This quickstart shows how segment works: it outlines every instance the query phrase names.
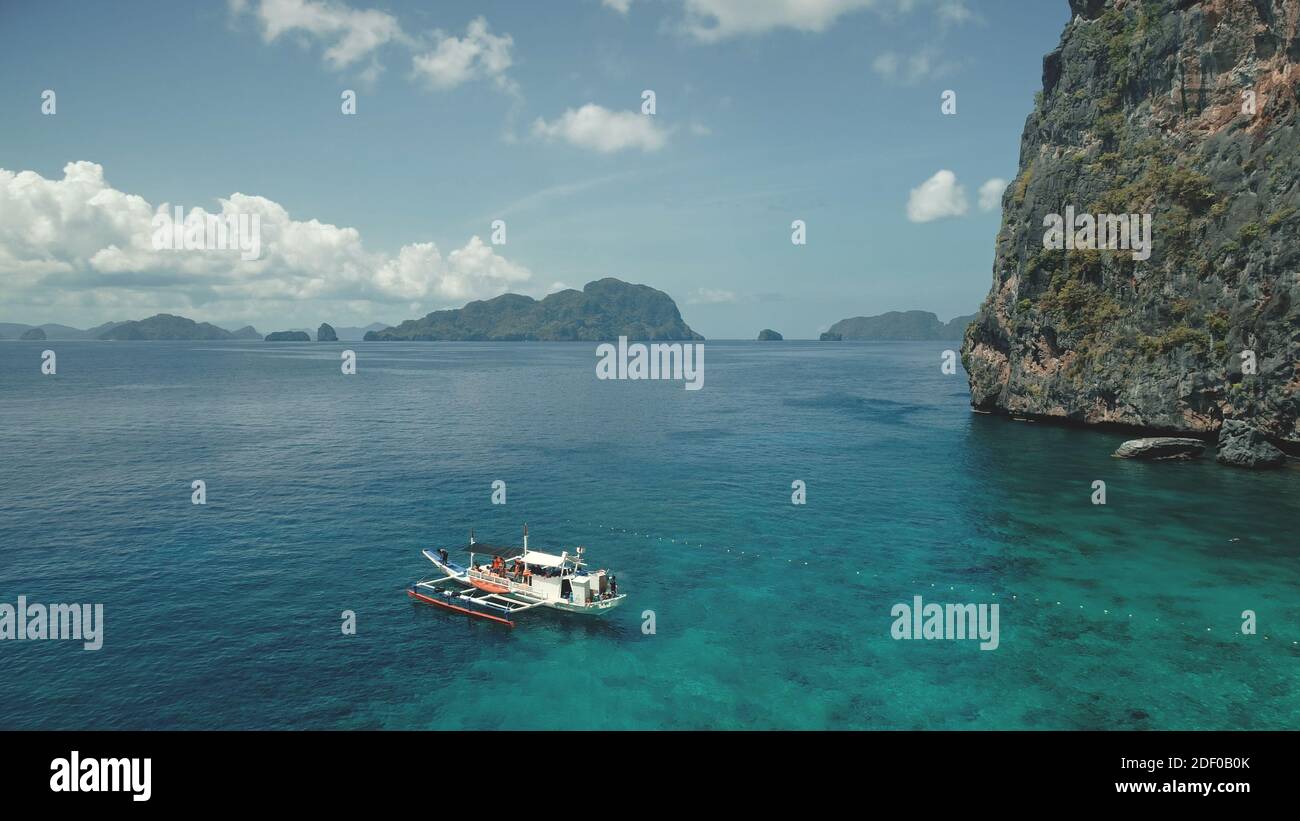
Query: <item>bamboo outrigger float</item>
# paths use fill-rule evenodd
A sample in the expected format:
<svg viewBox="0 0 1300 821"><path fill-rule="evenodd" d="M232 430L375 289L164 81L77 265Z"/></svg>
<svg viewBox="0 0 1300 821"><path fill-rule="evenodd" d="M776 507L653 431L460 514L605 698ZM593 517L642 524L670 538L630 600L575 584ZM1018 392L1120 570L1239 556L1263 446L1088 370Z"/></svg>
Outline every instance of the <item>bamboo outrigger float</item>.
<svg viewBox="0 0 1300 821"><path fill-rule="evenodd" d="M603 569L592 571L586 569L583 547L578 547L572 557L567 551L557 555L528 549L528 528L524 525L522 550L513 555L517 548L498 547L476 542L472 531L466 548L470 556L468 565L463 566L450 560L447 549L421 551L445 575L415 582L407 590L410 598L457 612L513 626L515 614L537 607L547 607L566 612L590 615L603 615L621 604L626 594L618 594L616 578ZM491 555L490 563L478 563L475 557Z"/></svg>

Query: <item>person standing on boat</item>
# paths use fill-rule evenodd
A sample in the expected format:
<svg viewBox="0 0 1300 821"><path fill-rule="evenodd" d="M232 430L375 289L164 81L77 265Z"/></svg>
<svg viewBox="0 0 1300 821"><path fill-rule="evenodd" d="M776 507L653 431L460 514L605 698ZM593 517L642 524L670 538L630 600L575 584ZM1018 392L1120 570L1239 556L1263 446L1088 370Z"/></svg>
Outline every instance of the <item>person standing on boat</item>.
<svg viewBox="0 0 1300 821"><path fill-rule="evenodd" d="M610 575L610 596L617 596L617 583L615 575Z"/></svg>

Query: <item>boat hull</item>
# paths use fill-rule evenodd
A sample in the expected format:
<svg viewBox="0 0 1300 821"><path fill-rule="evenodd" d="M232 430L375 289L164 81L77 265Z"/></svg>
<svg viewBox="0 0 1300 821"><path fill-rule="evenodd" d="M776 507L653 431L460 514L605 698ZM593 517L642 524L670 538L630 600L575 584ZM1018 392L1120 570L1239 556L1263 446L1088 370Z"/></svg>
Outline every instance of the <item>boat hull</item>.
<svg viewBox="0 0 1300 821"><path fill-rule="evenodd" d="M573 604L567 601L546 602L549 607L566 612L585 615L602 616L621 605L627 594L623 594L610 599L598 601L586 606Z"/></svg>

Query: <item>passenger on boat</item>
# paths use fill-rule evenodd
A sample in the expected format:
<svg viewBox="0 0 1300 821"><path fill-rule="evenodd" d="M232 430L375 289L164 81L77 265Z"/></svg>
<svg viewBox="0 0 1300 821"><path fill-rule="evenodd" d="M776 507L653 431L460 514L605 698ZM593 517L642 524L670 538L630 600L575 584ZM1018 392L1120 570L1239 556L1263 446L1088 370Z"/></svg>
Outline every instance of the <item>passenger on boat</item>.
<svg viewBox="0 0 1300 821"><path fill-rule="evenodd" d="M444 564L448 562L449 558L448 551L445 549L439 549L438 552L440 557Z"/></svg>

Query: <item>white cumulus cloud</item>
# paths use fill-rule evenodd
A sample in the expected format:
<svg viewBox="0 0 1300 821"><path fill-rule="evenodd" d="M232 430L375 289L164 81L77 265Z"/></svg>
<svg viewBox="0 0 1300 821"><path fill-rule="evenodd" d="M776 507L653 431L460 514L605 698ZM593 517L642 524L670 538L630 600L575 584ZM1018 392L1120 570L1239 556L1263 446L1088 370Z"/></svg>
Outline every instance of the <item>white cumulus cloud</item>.
<svg viewBox="0 0 1300 821"><path fill-rule="evenodd" d="M956 176L952 171L944 169L937 172L919 186L911 190L907 205L907 217L911 222L924 223L948 217L963 216L969 210L964 188L958 182Z"/></svg>
<svg viewBox="0 0 1300 821"><path fill-rule="evenodd" d="M166 202L155 207L139 196L120 191L107 184L101 165L85 161L66 164L62 179L47 179L32 171L0 170L0 304L43 305L86 312L96 308L116 312L99 320L133 318L159 310L182 311L203 305L206 316L248 315L249 310L264 312L305 299L343 304L368 303L386 314L393 305L438 307L496 295L530 280L529 269L502 257L476 236L446 256L430 241L404 245L395 255L365 248L358 229L292 217L284 207L264 197L235 193L219 200L212 211L183 203L186 226L212 215L258 217L260 230L260 255L246 260L239 250L171 250L154 248L156 233L170 234L175 206Z"/></svg>
<svg viewBox="0 0 1300 821"><path fill-rule="evenodd" d="M505 89L514 88L505 72L512 64L513 38L509 35L495 35L490 32L488 23L482 16L470 22L464 37L459 38L439 32L434 33L434 48L413 58L413 73L433 88L439 90L453 88L473 79L486 78Z"/></svg>
<svg viewBox="0 0 1300 821"><path fill-rule="evenodd" d="M954 73L958 67L956 62L949 59L935 47L924 47L911 54L902 54L891 51L883 52L872 60L872 70L883 79L910 85Z"/></svg>
<svg viewBox="0 0 1300 821"><path fill-rule="evenodd" d="M668 132L656 123L653 116L627 111L612 111L591 102L579 108L566 110L561 116L550 122L539 117L533 124L533 134L549 140L561 140L575 146L605 153L637 148L647 152L657 151L666 144Z"/></svg>
<svg viewBox="0 0 1300 821"><path fill-rule="evenodd" d="M738 36L762 34L777 29L789 29L805 32L822 32L833 26L841 17L870 8L886 19L917 11L929 11L941 28L979 20L966 6L965 0L683 0L684 16L680 27L688 35L701 42L715 42ZM606 5L621 4L630 0L605 0Z"/></svg>
<svg viewBox="0 0 1300 821"><path fill-rule="evenodd" d="M825 30L844 14L876 6L876 0L685 0L685 30L699 41L712 42L739 35L761 33L778 28L789 28L809 32L820 32Z"/></svg>
<svg viewBox="0 0 1300 821"><path fill-rule="evenodd" d="M991 178L981 185L978 191L978 206L983 211L992 211L1000 208L1002 195L1008 184L1007 180L1000 178Z"/></svg>
<svg viewBox="0 0 1300 821"><path fill-rule="evenodd" d="M324 56L332 68L344 68L367 56L385 44L404 37L398 20L388 13L375 9L358 10L332 0L262 0L252 11L261 27L264 40L269 43L287 34L296 33L305 34L327 45ZM232 12L239 14L248 6L242 1L231 3Z"/></svg>
<svg viewBox="0 0 1300 821"><path fill-rule="evenodd" d="M946 25L959 25L982 19L969 9L965 4L964 0L941 0L937 9L937 15L940 22Z"/></svg>
<svg viewBox="0 0 1300 821"><path fill-rule="evenodd" d="M360 79L372 84L384 70L378 59L380 50L391 43L411 53L412 76L434 91L451 89L473 80L486 79L509 93L517 93L517 88L506 72L512 65L514 40L510 34L493 34L485 17L480 16L469 22L464 36L458 37L440 30L418 35L407 32L395 16L379 9L356 9L338 0L227 0L234 18L250 15L257 23L264 41L270 44L285 37L324 46L324 60L329 67L340 71L368 59L368 65L358 71Z"/></svg>

